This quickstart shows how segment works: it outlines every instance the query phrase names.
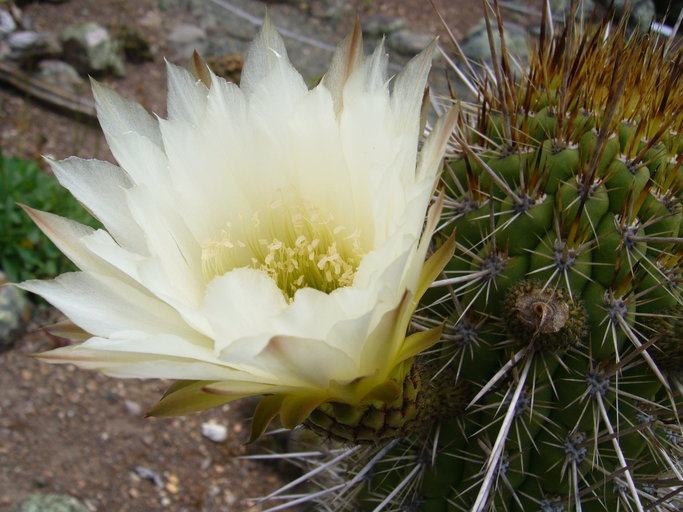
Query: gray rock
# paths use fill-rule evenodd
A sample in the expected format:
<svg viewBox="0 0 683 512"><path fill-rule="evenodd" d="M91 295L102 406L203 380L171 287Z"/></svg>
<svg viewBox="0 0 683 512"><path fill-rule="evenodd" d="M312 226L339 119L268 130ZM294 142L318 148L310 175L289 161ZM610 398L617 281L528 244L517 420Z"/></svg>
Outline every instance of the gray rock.
<svg viewBox="0 0 683 512"><path fill-rule="evenodd" d="M243 39L239 39L223 35L216 35L209 38L207 49L202 55L206 57L211 57L222 58L226 56L244 54L248 51L248 42Z"/></svg>
<svg viewBox="0 0 683 512"><path fill-rule="evenodd" d="M139 19L138 24L143 27L154 29L158 29L162 26L163 20L159 11L155 10L149 10L143 17Z"/></svg>
<svg viewBox="0 0 683 512"><path fill-rule="evenodd" d="M0 271L0 351L10 348L14 341L25 332L27 323L29 319L31 306L23 291L13 286L2 286L9 281L3 272Z"/></svg>
<svg viewBox="0 0 683 512"><path fill-rule="evenodd" d="M50 59L41 61L38 66L38 71L36 75L38 78L54 85L57 87L79 94L86 90L86 86L85 81L74 67L63 61Z"/></svg>
<svg viewBox="0 0 683 512"><path fill-rule="evenodd" d="M630 22L641 30L646 31L654 19L655 15L655 9L654 0L614 0L614 5L618 12L624 13L629 12L630 14Z"/></svg>
<svg viewBox="0 0 683 512"><path fill-rule="evenodd" d="M172 47L174 48L177 58L189 58L195 50L201 54L205 52L208 42L207 33L201 28L195 25L181 23L173 29L167 38Z"/></svg>
<svg viewBox="0 0 683 512"><path fill-rule="evenodd" d="M400 54L410 56L416 55L424 49L434 40L434 36L430 34L418 33L404 28L391 33L387 40L388 47Z"/></svg>
<svg viewBox="0 0 683 512"><path fill-rule="evenodd" d="M18 28L14 19L8 11L0 9L0 36L5 36L13 32Z"/></svg>
<svg viewBox="0 0 683 512"><path fill-rule="evenodd" d="M345 0L311 0L309 8L312 16L327 19L336 19L341 17L344 13L347 6Z"/></svg>
<svg viewBox="0 0 683 512"><path fill-rule="evenodd" d="M179 7L182 1L183 0L158 0L158 6L160 10L165 11L174 9Z"/></svg>
<svg viewBox="0 0 683 512"><path fill-rule="evenodd" d="M362 30L364 34L373 37L379 37L386 34L387 35L406 26L406 20L402 17L382 13L367 17L362 20Z"/></svg>
<svg viewBox="0 0 683 512"><path fill-rule="evenodd" d="M571 11L572 0L550 0L550 4L551 10L554 15L564 16L568 16ZM584 19L588 19L595 8L595 4L593 0L580 0L577 7L576 16Z"/></svg>
<svg viewBox="0 0 683 512"><path fill-rule="evenodd" d="M492 59L485 21L482 19L479 23L468 32L465 37L460 43L463 52L467 58L473 61L481 63L492 64ZM528 60L528 47L529 33L525 28L513 23L506 23L504 29L505 43L507 51L523 63ZM495 43L496 53L500 57L501 43L499 33L496 27L493 27L493 35Z"/></svg>
<svg viewBox="0 0 683 512"><path fill-rule="evenodd" d="M121 43L112 39L105 28L94 22L88 22L67 27L59 36L63 47L63 59L72 65L82 74L94 74L111 73L117 76L125 76L125 65L123 60Z"/></svg>
<svg viewBox="0 0 683 512"><path fill-rule="evenodd" d="M204 4L206 0L158 0L158 6L160 10L165 11L177 9L183 9L190 12L194 15L201 15L204 11Z"/></svg>
<svg viewBox="0 0 683 512"><path fill-rule="evenodd" d="M10 48L10 58L19 61L25 61L31 59L37 59L55 56L60 53L61 49L57 41L50 35L46 33L24 30L20 30L12 33L6 38Z"/></svg>
<svg viewBox="0 0 683 512"><path fill-rule="evenodd" d="M12 510L15 512L90 512L86 506L74 497L68 495L48 494L31 494Z"/></svg>

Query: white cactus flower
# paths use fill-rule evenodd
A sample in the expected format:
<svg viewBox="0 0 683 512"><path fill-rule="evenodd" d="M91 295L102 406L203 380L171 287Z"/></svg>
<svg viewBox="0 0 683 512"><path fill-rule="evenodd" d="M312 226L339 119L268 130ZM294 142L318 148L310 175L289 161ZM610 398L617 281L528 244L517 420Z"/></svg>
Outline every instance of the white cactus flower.
<svg viewBox="0 0 683 512"><path fill-rule="evenodd" d="M49 281L26 281L19 286L46 298L88 335L82 343L39 354L44 361L74 364L113 376L180 379L152 412L160 415L196 411L245 396L265 395L258 414L261 430L277 412L289 427L303 420L320 402L332 400L355 404L392 393L390 383L400 378L406 362L438 337L438 331L405 336L417 300L444 265L446 248L424 263L438 208L434 206L425 227L426 211L435 191L441 160L456 115L452 112L439 122L418 153L422 99L434 46L412 60L390 83L385 76L387 60L381 44L371 57L364 58L358 27L339 48L323 81L311 90L291 64L280 36L267 20L247 54L240 86L229 83L196 64L194 74L169 64L168 119L155 119L137 105L94 83L99 120L118 164L75 158L50 162L58 180L100 220L105 229L95 230L52 214L26 208L41 228L81 270Z"/></svg>

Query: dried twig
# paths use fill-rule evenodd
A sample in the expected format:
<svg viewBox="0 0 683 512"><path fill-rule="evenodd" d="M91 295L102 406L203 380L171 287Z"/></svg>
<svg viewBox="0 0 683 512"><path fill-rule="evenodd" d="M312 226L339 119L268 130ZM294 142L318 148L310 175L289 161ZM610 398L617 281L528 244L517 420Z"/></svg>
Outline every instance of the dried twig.
<svg viewBox="0 0 683 512"><path fill-rule="evenodd" d="M86 123L96 123L97 119L94 102L89 99L77 96L63 89L29 75L14 65L4 61L0 61L0 83L5 83L36 99L54 109L73 116L77 120Z"/></svg>

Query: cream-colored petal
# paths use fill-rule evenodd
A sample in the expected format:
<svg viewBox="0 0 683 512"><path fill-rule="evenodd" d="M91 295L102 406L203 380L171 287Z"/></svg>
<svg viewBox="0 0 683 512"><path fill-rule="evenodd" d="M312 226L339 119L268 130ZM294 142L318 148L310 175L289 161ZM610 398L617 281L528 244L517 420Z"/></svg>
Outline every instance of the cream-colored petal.
<svg viewBox="0 0 683 512"><path fill-rule="evenodd" d="M57 246L63 253L81 269L91 274L101 275L120 281L146 295L151 293L174 308L193 329L205 334L210 334L211 330L202 315L193 308L188 306L184 296L177 297L174 291L168 287L168 279L164 276L159 263L127 250L116 243L106 231L93 229L58 216L26 207L27 211L40 228Z"/></svg>
<svg viewBox="0 0 683 512"><path fill-rule="evenodd" d="M284 43L272 24L270 17L266 14L262 27L258 34L249 47L241 74L240 87L247 96L251 95L256 87L269 72L279 59L287 59L287 52Z"/></svg>
<svg viewBox="0 0 683 512"><path fill-rule="evenodd" d="M143 187L136 187L128 191L128 204L133 215L144 234L151 258L148 264L161 269L161 274L155 271L151 275L157 278L155 287L162 286L166 289L165 295L181 300L187 304L197 307L203 294L203 278L201 270L201 251L200 246L178 213L170 204L157 198L154 190Z"/></svg>
<svg viewBox="0 0 683 512"><path fill-rule="evenodd" d="M252 197L245 189L255 181L253 155L258 149L250 143L249 126L237 124L228 128L220 124L203 125L201 129L195 129L186 122L174 121L161 121L161 127L165 149L169 164L169 171L173 183L175 207L200 243L214 236L241 212L248 213L252 211Z"/></svg>
<svg viewBox="0 0 683 512"><path fill-rule="evenodd" d="M79 346L84 349L147 355L155 355L161 357L171 357L185 359L189 362L198 361L224 366L223 362L214 356L210 340L196 336L187 338L172 334L160 333L151 333L135 331L121 331L108 338L98 337L92 337Z"/></svg>
<svg viewBox="0 0 683 512"><path fill-rule="evenodd" d="M157 122L140 104L123 98L116 92L94 80L90 80L96 104L98 119L105 134L112 135L119 135L131 132L137 133L147 138L156 145L161 146L161 140Z"/></svg>
<svg viewBox="0 0 683 512"><path fill-rule="evenodd" d="M126 193L133 185L128 175L122 169L107 162L71 157L65 160L59 161L47 160L61 185L68 189L82 204L98 218L114 238L123 246L135 251L142 253L146 252L146 245L143 234L127 208Z"/></svg>
<svg viewBox="0 0 683 512"><path fill-rule="evenodd" d="M237 340L247 337L252 338L261 335L268 335L263 341L267 341L273 320L278 315L288 306L284 296L271 278L261 271L247 268L238 268L212 280L207 287L202 309L213 329L215 341L215 352L229 364L229 359L224 350ZM251 349L254 354L261 349L255 340Z"/></svg>
<svg viewBox="0 0 683 512"><path fill-rule="evenodd" d="M169 119L186 121L194 125L199 125L202 119L205 109L208 90L204 84L187 70L174 65L167 61L168 89L168 105L167 107Z"/></svg>
<svg viewBox="0 0 683 512"><path fill-rule="evenodd" d="M215 364L195 359L138 352L115 350L107 350L103 348L90 348L82 344L74 346L60 348L36 355L43 361L58 364L74 364L85 369L98 370L109 376L123 378L159 378L213 380L249 378L248 374L219 364ZM156 341L165 342L161 338ZM259 382L257 386L264 386Z"/></svg>
<svg viewBox="0 0 683 512"><path fill-rule="evenodd" d="M222 381L211 391L233 397L259 393L283 393L272 398L272 412L280 411L285 424L295 424L323 399L358 401L404 370L401 361L429 344L420 337L404 346L403 342L412 313L429 235L434 226L434 210L420 244L426 208L434 191L441 158L455 115L438 124L416 163L424 83L431 62L430 49L412 61L391 87L386 77L387 57L381 43L371 57L363 59L359 27L344 43L322 83L310 91L290 62L282 40L268 19L248 53L240 89L207 72L200 79L169 64L169 119L157 121L103 87L95 86L107 140L123 169L103 163L63 162L53 164L62 182L101 219L109 232L92 231L42 213L31 215L87 273L67 274L51 282L27 282L21 286L42 295L65 311L79 327L96 335L80 346L61 349L42 356L98 369L112 375ZM296 214L313 226L302 242L354 235L336 240L346 261L360 261L352 285L327 292L303 288L289 300L267 273L252 268L255 244L284 239L286 249L277 258L302 257L290 245L300 230L286 216ZM209 248L229 246L235 242L235 252L211 254ZM422 273L423 282L437 270Z"/></svg>
<svg viewBox="0 0 683 512"><path fill-rule="evenodd" d="M399 231L394 233L377 248L365 255L354 277L353 287L364 289L373 287L386 286L396 289L401 289L404 285L401 278L402 273L416 247L417 241L414 235L406 234Z"/></svg>
<svg viewBox="0 0 683 512"><path fill-rule="evenodd" d="M396 116L396 122L400 124L402 130L407 140L417 140L419 127L420 112L422 105L423 94L426 84L437 42L433 41L429 46L411 60L401 72L395 77L392 93L392 108Z"/></svg>
<svg viewBox="0 0 683 512"><path fill-rule="evenodd" d="M277 55L272 49L271 54L276 55L269 63L270 68L265 71L257 83L253 84L248 94L249 114L252 122L258 122L262 130L271 134L276 141L280 130L294 110L295 106L300 99L308 93L308 89L302 77L291 64L286 55Z"/></svg>
<svg viewBox="0 0 683 512"><path fill-rule="evenodd" d="M103 267L103 263L101 259L93 256L83 245L82 238L92 234L95 230L91 227L63 217L24 206L24 209L31 218L46 236L56 245L59 250L81 270L92 270Z"/></svg>
<svg viewBox="0 0 683 512"><path fill-rule="evenodd" d="M100 267L89 267L83 270L115 277L132 286L152 294L175 309L190 327L206 335L211 335L212 331L203 315L196 308L196 304L191 301L187 295L178 292L165 273L163 264L159 259L142 257L121 247L104 231L98 230L80 240L87 252L100 258ZM195 286L199 295L201 286Z"/></svg>
<svg viewBox="0 0 683 512"><path fill-rule="evenodd" d="M113 154L121 168L125 170L135 184L157 188L160 198L170 198L172 194L172 183L169 178L168 162L162 148L153 143L149 139L134 132L130 132L117 135L107 135L107 141Z"/></svg>
<svg viewBox="0 0 683 512"><path fill-rule="evenodd" d="M258 382L254 382L231 380L222 380L205 386L204 389L207 392L228 396L235 395L243 396L248 395L272 394L290 390L288 388L271 384L266 384Z"/></svg>
<svg viewBox="0 0 683 512"><path fill-rule="evenodd" d="M128 251L117 244L106 231L94 229L62 217L48 213L24 207L27 212L38 226L63 253L80 269L89 273L101 275L117 279L145 293L145 289L140 287L140 280L136 270L136 265L143 257L139 255Z"/></svg>
<svg viewBox="0 0 683 512"><path fill-rule="evenodd" d="M355 338L351 335L344 335L354 329L356 334L363 332L372 318L374 302L374 290L366 290L349 287L336 289L329 294L310 288L304 288L297 291L291 304L273 321L273 332L290 336L299 337L307 336L311 338L320 339L346 353L353 359L357 353L356 345L363 342L363 337ZM341 323L355 323L355 327L342 326ZM311 318L315 318L315 322L311 322Z"/></svg>
<svg viewBox="0 0 683 512"><path fill-rule="evenodd" d="M254 358L254 363L263 368L268 370L284 384L289 385L326 389L333 380L347 382L359 376L357 367L351 359L340 350L330 346L318 339L307 339L283 336L278 336L271 339L265 349Z"/></svg>
<svg viewBox="0 0 683 512"><path fill-rule="evenodd" d="M387 73L388 59L388 55L384 47L384 42L382 39L371 55L365 59L362 65L354 71L347 81L344 88L344 109L349 103L349 99L354 98L359 98L366 94L374 93L382 91L388 91Z"/></svg>
<svg viewBox="0 0 683 512"><path fill-rule="evenodd" d="M350 76L362 65L363 60L363 46L362 31L359 23L356 23L353 30L336 49L329 69L323 78L321 83L329 89L333 100L336 114L340 112L343 106L343 90L346 83Z"/></svg>
<svg viewBox="0 0 683 512"><path fill-rule="evenodd" d="M51 281L27 281L17 285L26 290L38 294L66 314L73 322L86 331L95 335L108 337L119 331L140 331L152 334L163 333L171 333L189 338L202 338L197 332L189 328L176 311L159 300L138 290L117 279L92 275L82 272L76 272L61 275Z"/></svg>
<svg viewBox="0 0 683 512"><path fill-rule="evenodd" d="M207 97L207 113L205 121L211 125L219 126L229 131L220 134L220 138L228 141L242 129L247 125L247 104L242 90L235 84L213 75L212 80L212 84Z"/></svg>
<svg viewBox="0 0 683 512"><path fill-rule="evenodd" d="M361 372L368 374L377 373L379 382L388 377L398 360L400 345L405 335L406 326L401 322L406 310L410 295L405 293L395 307L385 312L380 318L373 330L369 333L366 341L363 345L359 357Z"/></svg>
<svg viewBox="0 0 683 512"><path fill-rule="evenodd" d="M364 368L363 373L371 373L377 366L370 370L368 365L361 358L365 345L372 342L370 335L376 324L381 318L387 306L383 304L373 304L372 309L365 311L361 316L354 316L347 319L339 320L333 324L326 336L326 342L331 346L345 353L354 363L359 368Z"/></svg>
<svg viewBox="0 0 683 512"><path fill-rule="evenodd" d="M301 98L287 121L286 146L282 147L282 154L277 160L289 162L281 171L288 173L297 195L314 204L324 212L330 212L337 224L353 231L355 227L363 224L362 220L370 214L367 203L356 197L355 190L348 171L345 150L340 141L339 127L335 115L332 99L327 88L320 86ZM374 235L371 229L365 229L360 234L363 246L369 246Z"/></svg>
<svg viewBox="0 0 683 512"><path fill-rule="evenodd" d="M459 115L460 111L459 106L455 105L443 116L438 120L434 128L425 142L420 153L417 170L417 174L418 178L427 178L436 174L441 169L441 161L444 155L445 149Z"/></svg>
<svg viewBox="0 0 683 512"><path fill-rule="evenodd" d="M126 249L117 244L107 232L102 230L97 230L85 236L83 236L80 241L85 249L93 256L96 256L99 260L100 266L90 266L83 269L89 271L90 273L113 274L115 268L117 278L122 279L122 273L138 284L144 284L139 274L139 267L142 262L146 260L146 257ZM106 262L108 268L102 269L102 262Z"/></svg>

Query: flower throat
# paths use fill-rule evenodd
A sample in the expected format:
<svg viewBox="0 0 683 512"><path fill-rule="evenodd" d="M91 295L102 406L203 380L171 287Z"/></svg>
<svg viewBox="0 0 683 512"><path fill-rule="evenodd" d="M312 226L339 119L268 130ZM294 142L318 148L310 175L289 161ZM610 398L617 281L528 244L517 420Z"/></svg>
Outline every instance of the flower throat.
<svg viewBox="0 0 683 512"><path fill-rule="evenodd" d="M360 234L335 223L331 216L325 217L312 207L292 207L279 200L271 203L264 213L257 212L248 217L240 216L240 235L236 236L232 224L228 223L220 233L202 244L202 262L204 278L208 281L236 268L247 267L263 271L271 277L290 302L298 289L309 287L327 293L341 287L350 286L363 254L360 242Z"/></svg>

